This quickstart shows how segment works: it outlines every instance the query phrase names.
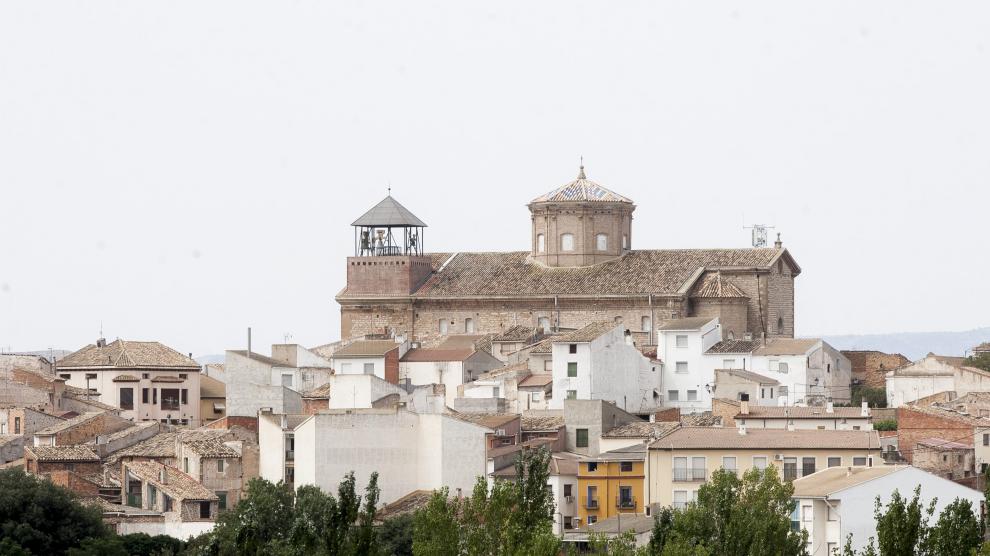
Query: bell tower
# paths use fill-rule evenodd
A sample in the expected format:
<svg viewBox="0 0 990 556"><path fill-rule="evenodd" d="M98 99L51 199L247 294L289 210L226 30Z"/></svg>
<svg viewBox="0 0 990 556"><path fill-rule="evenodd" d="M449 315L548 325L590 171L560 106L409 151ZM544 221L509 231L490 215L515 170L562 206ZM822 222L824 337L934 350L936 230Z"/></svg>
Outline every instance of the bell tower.
<svg viewBox="0 0 990 556"><path fill-rule="evenodd" d="M429 277L432 271L430 257L424 254L423 246L424 232L427 225L389 195L351 224L354 229L354 256L347 258L347 293L352 294L369 294L389 296L406 296L416 291Z"/></svg>
<svg viewBox="0 0 990 556"><path fill-rule="evenodd" d="M532 242L531 255L533 259L550 267L566 267L589 266L617 258L631 250L631 221L635 206L632 201L588 179L582 162L577 179L531 201L528 206L531 212L532 226Z"/></svg>

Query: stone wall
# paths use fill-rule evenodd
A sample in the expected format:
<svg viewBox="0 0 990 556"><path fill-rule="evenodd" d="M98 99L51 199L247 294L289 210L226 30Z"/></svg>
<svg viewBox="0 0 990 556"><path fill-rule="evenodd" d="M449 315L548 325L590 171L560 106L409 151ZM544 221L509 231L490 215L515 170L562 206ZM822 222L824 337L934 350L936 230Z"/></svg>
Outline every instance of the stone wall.
<svg viewBox="0 0 990 556"><path fill-rule="evenodd" d="M10 373L15 369L25 370L52 376L53 372L52 364L44 357L32 355L0 354L0 378L10 378Z"/></svg>
<svg viewBox="0 0 990 556"><path fill-rule="evenodd" d="M364 257L347 257L347 290L349 294L396 295L407 295L414 292L428 279L432 272L431 256L368 256Z"/></svg>
<svg viewBox="0 0 990 556"><path fill-rule="evenodd" d="M909 406L904 406L897 409L898 435L898 446L901 453L908 463L912 462L915 448L918 441L928 438L939 438L972 446L974 438L974 430L972 425L959 420L949 419L914 410Z"/></svg>
<svg viewBox="0 0 990 556"><path fill-rule="evenodd" d="M712 414L717 417L721 417L723 427L732 427L736 426L734 418L740 411L740 403L734 400L715 398L712 403Z"/></svg>
<svg viewBox="0 0 990 556"><path fill-rule="evenodd" d="M567 202L541 204L532 206L532 244L531 249L534 259L548 266L588 266L616 258L623 253L622 240L624 234L627 239L627 249L631 249L631 226L633 205L626 203L600 203L586 204ZM561 237L566 233L573 235L573 250L563 252ZM597 250L596 237L599 233L607 236L606 250L602 251ZM544 237L544 252L538 252L538 237L541 233Z"/></svg>
<svg viewBox="0 0 990 556"><path fill-rule="evenodd" d="M53 484L67 489L82 497L97 497L99 494L99 485L80 476L80 473L86 474L92 472L87 470L81 470L78 463L75 471L64 469L54 470L43 473ZM96 468L100 469L100 464L96 463Z"/></svg>
<svg viewBox="0 0 990 556"><path fill-rule="evenodd" d="M875 388L884 388L886 383L886 373L911 363L906 357L900 354L890 354L878 351L862 350L845 350L841 353L849 359L852 365L852 377L868 387Z"/></svg>
<svg viewBox="0 0 990 556"><path fill-rule="evenodd" d="M95 439L101 435L108 435L120 431L133 425L133 423L112 413L105 412L76 425L61 431L55 434L55 445L62 446L82 444Z"/></svg>

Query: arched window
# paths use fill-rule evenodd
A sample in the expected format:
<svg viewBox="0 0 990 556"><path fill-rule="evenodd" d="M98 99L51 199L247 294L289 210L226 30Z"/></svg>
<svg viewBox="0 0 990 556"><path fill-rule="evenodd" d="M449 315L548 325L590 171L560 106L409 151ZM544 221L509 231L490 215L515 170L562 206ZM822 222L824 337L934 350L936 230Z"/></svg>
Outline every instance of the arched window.
<svg viewBox="0 0 990 556"><path fill-rule="evenodd" d="M650 316L643 316L641 319L641 330L644 332L651 332L652 328L652 320Z"/></svg>
<svg viewBox="0 0 990 556"><path fill-rule="evenodd" d="M475 331L475 327L474 322L472 318L466 318L465 321L465 333L469 334L473 334Z"/></svg>
<svg viewBox="0 0 990 556"><path fill-rule="evenodd" d="M777 330L778 334L783 333L784 327L784 321L782 317L779 317L777 321Z"/></svg>
<svg viewBox="0 0 990 556"><path fill-rule="evenodd" d="M599 251L607 251L608 247L608 239L607 234L600 233L596 235L596 249Z"/></svg>
<svg viewBox="0 0 990 556"><path fill-rule="evenodd" d="M571 233L566 233L561 235L561 251L574 251L574 237Z"/></svg>
<svg viewBox="0 0 990 556"><path fill-rule="evenodd" d="M545 252L545 238L544 234L538 234L537 237L537 252L541 252L539 253Z"/></svg>
<svg viewBox="0 0 990 556"><path fill-rule="evenodd" d="M728 333L728 340L734 340L735 338L735 336L734 331L730 330Z"/></svg>

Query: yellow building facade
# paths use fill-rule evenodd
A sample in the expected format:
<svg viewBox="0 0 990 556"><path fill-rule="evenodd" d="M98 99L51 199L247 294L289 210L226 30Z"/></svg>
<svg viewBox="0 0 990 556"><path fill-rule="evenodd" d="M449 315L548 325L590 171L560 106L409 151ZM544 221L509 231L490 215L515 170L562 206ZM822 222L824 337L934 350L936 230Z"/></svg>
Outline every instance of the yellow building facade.
<svg viewBox="0 0 990 556"><path fill-rule="evenodd" d="M577 498L579 525L584 526L621 514L644 513L644 500L646 448L643 444L603 453L598 456L583 458L579 465L577 479Z"/></svg>

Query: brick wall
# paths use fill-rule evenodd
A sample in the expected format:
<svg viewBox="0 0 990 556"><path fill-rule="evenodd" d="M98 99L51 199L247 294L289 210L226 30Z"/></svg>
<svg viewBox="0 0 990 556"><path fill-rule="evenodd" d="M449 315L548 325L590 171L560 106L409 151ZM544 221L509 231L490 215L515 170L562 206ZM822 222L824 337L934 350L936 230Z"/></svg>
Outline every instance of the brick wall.
<svg viewBox="0 0 990 556"><path fill-rule="evenodd" d="M420 287L432 273L431 256L371 256L367 257L347 257L347 291L351 294L408 295Z"/></svg>
<svg viewBox="0 0 990 556"><path fill-rule="evenodd" d="M965 422L913 410L910 406L897 407L898 435L898 446L903 456L910 464L913 460L913 454L917 442L926 438L939 438L956 442L970 446L973 446L973 426Z"/></svg>
<svg viewBox="0 0 990 556"><path fill-rule="evenodd" d="M303 406L303 413L307 415L312 415L320 411L329 409L329 398L302 398Z"/></svg>
<svg viewBox="0 0 990 556"><path fill-rule="evenodd" d="M258 431L258 426L257 417L241 416L227 416L202 426L202 428L215 429L229 429L235 427L239 427L251 430L256 435Z"/></svg>
<svg viewBox="0 0 990 556"><path fill-rule="evenodd" d="M592 205L569 202L565 204L548 204L532 208L532 243L531 250L535 259L549 266L586 266L606 261L622 255L622 236L626 235L628 239L627 245L631 248L632 237L631 233L632 205L615 203L609 204L597 202ZM561 236L567 232L573 236L573 251L563 251L561 247ZM601 233L607 235L607 250L597 251L596 236ZM545 252L539 253L537 247L537 237L541 233L545 238Z"/></svg>
<svg viewBox="0 0 990 556"><path fill-rule="evenodd" d="M62 469L45 472L44 475L54 484L67 489L83 497L95 497L99 495L99 486L96 484L80 476L78 472ZM96 467L101 467L97 462Z"/></svg>
<svg viewBox="0 0 990 556"><path fill-rule="evenodd" d="M391 384L398 384L399 374L399 349L397 348L386 353L384 360L384 379Z"/></svg>
<svg viewBox="0 0 990 556"><path fill-rule="evenodd" d="M80 424L56 433L55 438L55 444L59 446L82 444L95 439L100 435L108 435L130 427L134 423L108 412L104 412Z"/></svg>
<svg viewBox="0 0 990 556"><path fill-rule="evenodd" d="M734 416L738 414L740 409L740 405L738 401L715 398L712 402L712 412L713 416L722 417L722 423L724 427L732 427L736 426Z"/></svg>
<svg viewBox="0 0 990 556"><path fill-rule="evenodd" d="M658 422L679 422L681 419L680 408L674 407L658 410L655 414L655 420Z"/></svg>
<svg viewBox="0 0 990 556"><path fill-rule="evenodd" d="M718 317L722 328L723 337L729 338L731 333L738 339L742 339L744 332L748 331L748 301L741 299L730 299L720 300L704 298L693 300L691 316L710 317Z"/></svg>
<svg viewBox="0 0 990 556"><path fill-rule="evenodd" d="M860 350L846 350L842 352L852 364L852 377L869 387L878 388L885 388L885 376L888 371L910 364L910 360L900 354L890 354L878 351Z"/></svg>

